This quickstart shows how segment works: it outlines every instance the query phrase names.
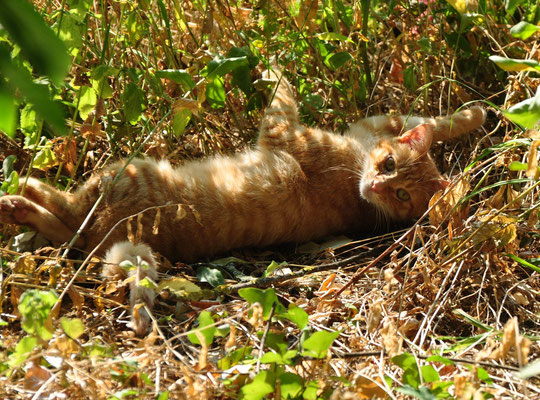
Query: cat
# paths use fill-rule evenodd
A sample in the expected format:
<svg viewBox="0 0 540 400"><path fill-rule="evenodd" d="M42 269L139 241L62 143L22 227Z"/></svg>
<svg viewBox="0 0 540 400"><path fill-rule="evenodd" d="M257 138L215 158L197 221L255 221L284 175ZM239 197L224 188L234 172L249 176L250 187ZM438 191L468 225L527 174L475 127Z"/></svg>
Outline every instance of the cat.
<svg viewBox="0 0 540 400"><path fill-rule="evenodd" d="M152 308L155 294L152 290L136 283L145 277L157 280L157 262L152 252L157 252L173 261L191 262L242 247L259 247L286 242L303 242L345 232L373 233L391 221L405 221L419 217L426 211L432 194L448 186L428 152L433 141L450 139L480 127L485 121L486 111L476 106L448 117L428 118L400 116L380 116L367 118L356 123L343 136L300 124L292 87L281 74L267 71L265 76L279 83L263 118L257 142L253 148L233 156L218 156L174 168L166 161L136 159L127 165L121 161L94 175L73 193L63 192L31 177L22 195L9 195L0 198L0 223L29 226L57 244L70 241L101 193L106 195L76 243L76 247L90 251L109 235L100 248L99 254L105 254L104 276L120 280L130 275L132 326L140 336L148 331L151 321L144 307L134 307L140 303ZM142 235L135 245L127 241L129 226L137 223L124 221L113 229L116 222L145 210L141 215ZM138 267L127 271L118 265L126 259Z"/></svg>

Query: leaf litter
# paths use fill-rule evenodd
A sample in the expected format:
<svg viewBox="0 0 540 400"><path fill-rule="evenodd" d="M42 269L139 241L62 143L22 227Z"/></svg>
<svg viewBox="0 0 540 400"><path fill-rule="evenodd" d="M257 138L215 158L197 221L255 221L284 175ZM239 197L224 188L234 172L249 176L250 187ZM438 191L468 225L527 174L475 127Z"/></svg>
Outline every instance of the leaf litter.
<svg viewBox="0 0 540 400"><path fill-rule="evenodd" d="M351 237L304 247L305 253L288 246L269 251L237 250L228 262L217 262L206 265L225 277L197 281L192 267L177 263L160 276L159 294L153 314L154 331L144 338L136 338L126 326L129 321L125 286L105 283L96 267L88 267L76 280L58 308L58 317L28 321L19 311L23 293L33 289L36 303L50 307L50 299L67 286L79 261L61 259L59 249L49 248L26 254L9 250L7 231L3 233L2 318L2 348L0 392L8 396L60 398L156 398L164 392L171 398L249 398L250 390L308 398L402 398L437 389L432 367L442 383L453 382L452 395L456 398L477 398L488 393L498 398L533 398L539 394L533 373L527 382L516 375L516 370L538 357L540 279L538 275L539 253L537 140L509 148L496 147L506 139L528 135L490 115L489 132L477 133L459 142L434 148L440 166L453 164L453 183L431 200L429 218L407 230L366 239ZM232 46L242 47L234 29L250 29L258 23L253 10L210 2L204 12L189 1L175 10L164 8L180 28L170 25L185 69L177 86L169 73L160 79L167 81L165 102L177 112L189 111L191 120L178 121L175 149L167 154L173 163L206 154L226 152L241 148L253 137L262 112L241 113L250 103L231 89L227 94L227 111L208 106L204 82L191 99L174 96L182 85L194 89L189 79L214 59L193 38L207 37L221 55ZM411 85L422 78L411 65L423 65L409 42L387 44L381 38L380 60L396 58L394 46L400 47L398 63L407 69L379 67L377 85L369 101L375 114L407 110L433 115L461 106L462 97L478 98L478 92L445 80L433 83L431 91L419 101ZM310 113L315 124L339 131L345 121L356 119L362 112L354 103L366 88L349 89L344 95L338 86L325 87L324 82L345 82L354 69L351 60L361 59L353 40L342 40L337 32L318 49L328 51L327 42L354 56L339 68L331 53L322 72L316 69L291 71L302 86L308 81L315 93L327 93L329 110ZM302 278L272 281L272 289L252 304L226 286L264 275L272 261L287 261L287 271L306 271ZM536 79L522 72L509 81L507 109L527 100L526 105L512 109L517 116L531 108ZM82 164L86 172L102 165L113 151L103 135L94 135ZM425 56L439 61L431 75L447 75L453 61L442 52L432 55L436 28L425 15ZM90 132L101 133L109 121L101 116L114 113L98 102L80 131L84 143ZM321 22L304 6L294 13L296 28L316 34ZM415 35L418 14L404 9L398 21L392 13L390 22L407 35ZM136 105L129 108L129 121L141 121L141 115L156 121L163 112L156 104ZM69 173L76 170L71 140L63 144L66 156L47 159L51 163L65 162ZM367 266L393 244L395 248L361 276L353 286L345 287L355 272ZM131 235L136 242L143 230L159 230L159 209L153 226L143 226L140 219L134 220ZM369 250L372 254L326 271L315 267L343 260ZM121 108L117 75L110 77L111 103ZM497 86L488 79L476 87L486 97L496 92ZM513 60L509 68L524 71L538 66ZM156 148L171 147L170 136L150 144ZM288 354L308 339L306 355ZM361 26L361 12L355 7L352 26ZM126 139L118 144L119 154L126 153L131 145ZM262 364L256 375L256 362L266 356L277 361ZM509 169L510 162L521 160L525 169ZM177 205L177 218L184 218L187 206ZM284 371L272 386L272 374L280 368ZM118 5L109 10L120 25ZM469 36L479 42L485 39L474 30ZM54 269L56 264L71 265L57 274ZM140 101L137 90L125 100ZM139 34L142 47L155 51ZM307 314L305 325L300 316L296 306ZM508 41L501 29L496 40ZM533 122L529 113L518 121ZM123 138L132 135L131 127L126 127ZM338 13L340 20L347 21L348 13ZM453 1L460 14L468 11ZM531 60L535 50L525 44ZM164 44L166 36L152 32ZM119 25L112 28L137 34ZM442 357L437 361L425 361L434 355ZM455 93L445 103L444 93ZM147 5L155 16L162 12ZM345 109L346 117L332 110ZM141 57L133 51L133 63ZM486 150L488 158L476 157ZM282 18L289 12L279 8ZM160 54L161 63L170 61ZM340 336L323 335L332 331ZM230 89L230 80L222 86Z"/></svg>

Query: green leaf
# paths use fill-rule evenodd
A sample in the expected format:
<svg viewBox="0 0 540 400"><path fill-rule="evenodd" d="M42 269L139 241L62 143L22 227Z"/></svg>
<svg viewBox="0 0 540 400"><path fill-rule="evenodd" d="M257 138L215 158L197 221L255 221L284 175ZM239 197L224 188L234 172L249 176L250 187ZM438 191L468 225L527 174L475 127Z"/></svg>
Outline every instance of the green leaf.
<svg viewBox="0 0 540 400"><path fill-rule="evenodd" d="M498 56L490 56L489 59L502 69L506 71L529 71L540 72L540 65L537 61L531 60L516 59L506 58Z"/></svg>
<svg viewBox="0 0 540 400"><path fill-rule="evenodd" d="M414 65L410 65L405 69L403 71L404 86L409 90L411 91L415 91L418 87L416 74L416 69Z"/></svg>
<svg viewBox="0 0 540 400"><path fill-rule="evenodd" d="M240 400L261 400L267 395L274 392L275 388L275 376L272 372L268 371L262 371L255 376L252 382L248 384L243 386L240 390Z"/></svg>
<svg viewBox="0 0 540 400"><path fill-rule="evenodd" d="M185 131L185 129L191 120L192 115L192 111L186 108L183 108L174 113L173 120L173 131L174 135L178 138L182 136Z"/></svg>
<svg viewBox="0 0 540 400"><path fill-rule="evenodd" d="M337 69L341 67L346 63L349 61L354 59L352 55L350 53L346 52L340 52L332 54L330 57L327 58L327 62L330 67L334 69Z"/></svg>
<svg viewBox="0 0 540 400"><path fill-rule="evenodd" d="M34 336L26 336L18 342L13 353L9 355L9 359L8 364L11 368L15 368L23 364L27 359L30 354L38 345L38 338Z"/></svg>
<svg viewBox="0 0 540 400"><path fill-rule="evenodd" d="M224 278L220 270L204 266L197 269L196 273L197 279L201 282L205 282L209 283L212 287L216 287L224 284L225 282Z"/></svg>
<svg viewBox="0 0 540 400"><path fill-rule="evenodd" d="M301 377L296 374L288 372L285 372L279 376L281 392L282 399L295 399L299 397L303 390L303 381Z"/></svg>
<svg viewBox="0 0 540 400"><path fill-rule="evenodd" d="M82 23L86 17L91 5L92 4L90 0L68 0L70 10L70 14L77 22Z"/></svg>
<svg viewBox="0 0 540 400"><path fill-rule="evenodd" d="M63 317L60 319L61 325L63 330L70 338L75 339L79 338L84 332L84 325L81 319L77 318L72 319Z"/></svg>
<svg viewBox="0 0 540 400"><path fill-rule="evenodd" d="M260 358L260 362L264 364L274 363L279 364L283 364L283 359L281 354L273 352L267 352Z"/></svg>
<svg viewBox="0 0 540 400"><path fill-rule="evenodd" d="M287 266L289 264L286 262L282 262L278 264L277 262L273 261L268 265L263 275L264 277L268 277L269 276L277 269L281 267Z"/></svg>
<svg viewBox="0 0 540 400"><path fill-rule="evenodd" d="M527 39L535 33L540 30L540 27L529 23L525 21L521 21L510 29L510 33L511 33L513 37L525 40Z"/></svg>
<svg viewBox="0 0 540 400"><path fill-rule="evenodd" d="M13 166L16 160L16 156L14 155L10 155L5 158L2 164L2 171L4 175L4 177L10 175L13 171Z"/></svg>
<svg viewBox="0 0 540 400"><path fill-rule="evenodd" d="M223 79L220 77L216 77L206 85L206 97L213 109L214 108L220 108L224 107L225 103L225 89Z"/></svg>
<svg viewBox="0 0 540 400"><path fill-rule="evenodd" d="M168 400L169 398L169 392L167 391L163 392L160 392L156 398L156 400Z"/></svg>
<svg viewBox="0 0 540 400"><path fill-rule="evenodd" d="M436 400L437 398L431 391L430 389L426 387L416 388L409 385L405 385L399 388L396 388L396 391L422 400Z"/></svg>
<svg viewBox="0 0 540 400"><path fill-rule="evenodd" d="M207 80L212 80L219 77L222 77L242 65L248 66L248 60L247 56L242 56L240 57L231 57L227 58L221 57L216 57L206 65L201 72L201 75L207 78Z"/></svg>
<svg viewBox="0 0 540 400"><path fill-rule="evenodd" d="M30 62L37 73L49 76L55 84L60 85L67 73L72 58L68 55L66 46L62 42L45 22L40 14L34 10L30 2L24 1L3 1L0 10L0 24L8 33L14 42L21 48L21 52ZM0 55L4 58L5 54ZM4 62L10 58L3 60Z"/></svg>
<svg viewBox="0 0 540 400"><path fill-rule="evenodd" d="M27 104L22 110L20 114L20 128L26 136L33 135L37 131L38 131L40 126L42 122L42 118L38 117L37 113L35 109L31 104Z"/></svg>
<svg viewBox="0 0 540 400"><path fill-rule="evenodd" d="M508 257L517 262L521 265L532 270L537 272L540 273L540 267L537 266L513 254L509 253L504 253L504 255L508 256Z"/></svg>
<svg viewBox="0 0 540 400"><path fill-rule="evenodd" d="M144 108L144 94L142 90L134 83L127 84L127 86L123 94L122 93L122 98L126 120L133 125L137 123L140 119L142 115Z"/></svg>
<svg viewBox="0 0 540 400"><path fill-rule="evenodd" d="M520 162L516 161L513 161L508 165L508 169L512 171L521 171L526 170L528 169L528 165L525 163Z"/></svg>
<svg viewBox="0 0 540 400"><path fill-rule="evenodd" d="M300 330L302 330L307 326L308 322L308 313L294 303L290 303L288 309L287 313L280 314L280 316L288 319L297 325Z"/></svg>
<svg viewBox="0 0 540 400"><path fill-rule="evenodd" d="M211 326L208 325L213 325L215 322L213 318L211 313L207 311L200 312L198 319L198 329L202 334L205 339L206 345L209 346L213 341L214 336L216 331L216 326ZM194 344L201 344L198 337L193 333L188 333L188 339ZM210 326L206 328L205 327Z"/></svg>
<svg viewBox="0 0 540 400"><path fill-rule="evenodd" d="M323 331L319 331L314 333L307 339L303 343L303 351L302 355L317 358L324 358L326 355L328 350L334 341L339 335L339 332L336 331L332 332Z"/></svg>
<svg viewBox="0 0 540 400"><path fill-rule="evenodd" d="M409 385L416 389L418 389L421 383L419 370L415 357L411 354L406 352L402 354L391 358L392 362L403 369L403 376L402 380L404 385Z"/></svg>
<svg viewBox="0 0 540 400"><path fill-rule="evenodd" d="M175 70L171 69L164 70L156 71L155 76L158 78L171 80L181 85L185 91L191 90L196 86L191 76L187 71L180 69Z"/></svg>
<svg viewBox="0 0 540 400"><path fill-rule="evenodd" d="M431 362L437 362L441 363L445 365L454 365L455 363L455 362L445 357L438 355L434 355L427 358L426 361Z"/></svg>
<svg viewBox="0 0 540 400"><path fill-rule="evenodd" d="M320 388L317 380L313 381L311 381L307 384L303 394L303 399L308 400L317 400L318 398L317 394Z"/></svg>
<svg viewBox="0 0 540 400"><path fill-rule="evenodd" d="M510 15L514 14L515 11L518 6L526 1L527 0L504 0L504 5L506 10Z"/></svg>
<svg viewBox="0 0 540 400"><path fill-rule="evenodd" d="M98 97L104 99L113 97L113 90L109 84L109 78L118 75L119 71L118 69L105 65L99 65L92 69L91 74L90 82Z"/></svg>
<svg viewBox="0 0 540 400"><path fill-rule="evenodd" d="M487 325L472 317L471 315L460 309L456 309L452 311L452 312L456 315L462 318L466 321L470 323L470 324L487 332L490 332L494 330L493 328Z"/></svg>
<svg viewBox="0 0 540 400"><path fill-rule="evenodd" d="M15 171L11 171L8 176L8 177L2 184L0 188L0 192L4 192L0 194L1 195L2 195L6 193L12 195L18 194L17 193L19 186L19 176L17 172Z"/></svg>
<svg viewBox="0 0 540 400"><path fill-rule="evenodd" d="M38 84L34 82L28 70L15 64L11 58L11 52L6 43L0 43L0 76L4 76L11 85L17 88L27 101L33 105L34 109L56 129L58 133L64 133L66 129L64 122L64 117L58 104L51 100L49 90L47 85L42 83ZM19 4L26 4L26 2L22 2ZM11 4L16 2L7 2Z"/></svg>
<svg viewBox="0 0 540 400"><path fill-rule="evenodd" d="M477 370L477 376L480 380L489 385L491 385L493 384L493 380L492 379L484 368L478 367Z"/></svg>
<svg viewBox="0 0 540 400"><path fill-rule="evenodd" d="M440 377L437 371L433 366L429 365L424 365L420 367L420 370L423 380L425 383L436 382L440 380Z"/></svg>
<svg viewBox="0 0 540 400"><path fill-rule="evenodd" d="M48 340L52 338L54 330L51 323L49 316L51 310L58 300L58 297L54 291L42 291L34 289L25 291L21 296L18 308L19 311L22 316L22 328L28 333L32 335L36 335L40 337L44 340Z"/></svg>
<svg viewBox="0 0 540 400"><path fill-rule="evenodd" d="M12 138L16 137L15 136L16 120L16 113L17 109L13 95L8 91L2 79L0 79L0 110L3 110L0 114L0 131L4 132L8 136Z"/></svg>
<svg viewBox="0 0 540 400"><path fill-rule="evenodd" d="M143 287L155 290L159 287L158 286L154 280L153 280L147 276L146 277L139 281L137 284L138 287Z"/></svg>
<svg viewBox="0 0 540 400"><path fill-rule="evenodd" d="M83 37L80 25L74 17L69 14L65 13L62 17L52 28L59 31L59 38L65 43L68 48L71 55L76 57L82 47L83 43L82 39Z"/></svg>
<svg viewBox="0 0 540 400"><path fill-rule="evenodd" d="M535 129L540 121L540 87L539 87L534 97L530 98L512 106L508 110L503 112L504 115L513 122L525 128L531 129Z"/></svg>
<svg viewBox="0 0 540 400"><path fill-rule="evenodd" d="M262 306L263 310L263 316L266 321L270 315L273 306L276 305L275 311L277 315L281 314L284 310L284 308L279 302L274 289L270 288L264 290L256 288L246 288L238 290L238 294L243 298L250 304L258 303Z"/></svg>
<svg viewBox="0 0 540 400"><path fill-rule="evenodd" d="M91 112L93 111L97 103L97 96L95 91L93 87L86 86L82 86L79 91L78 108L79 113L82 120L86 120Z"/></svg>

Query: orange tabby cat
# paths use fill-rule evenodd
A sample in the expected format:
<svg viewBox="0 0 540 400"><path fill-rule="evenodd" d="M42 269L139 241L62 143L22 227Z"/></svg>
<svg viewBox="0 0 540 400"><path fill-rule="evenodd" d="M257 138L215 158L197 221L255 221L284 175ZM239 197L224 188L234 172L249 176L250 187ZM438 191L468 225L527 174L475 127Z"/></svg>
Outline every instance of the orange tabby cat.
<svg viewBox="0 0 540 400"><path fill-rule="evenodd" d="M109 185L124 165L121 161L95 175L73 193L62 192L35 179L30 179L23 195L3 196L0 200L0 222L30 226L54 242L60 243L70 241L102 191L106 196L76 243L82 249L91 250L110 234L101 248L101 255L107 248L105 275L117 278L134 275L131 284L131 305L142 302L151 308L155 292L136 283L144 277L157 278L156 263L150 248L171 260L189 262L240 247L269 245L284 242L303 242L334 234L352 231L370 233L390 221L402 221L418 217L424 213L432 195L447 185L428 153L432 141L452 138L482 126L486 112L478 106L451 116L433 119L383 116L368 118L357 123L344 136L300 125L290 84L281 78L273 99L265 114L256 147L234 156L190 162L175 169L167 161L133 160L113 185ZM118 221L148 208L142 215L142 242L150 245L126 243L128 222L122 222L113 230ZM133 313L134 327L139 334L146 332L151 321L143 307ZM128 271L116 265L127 258L135 265L143 260L149 265ZM160 216L157 231L151 228L156 222L157 206L169 205L159 209Z"/></svg>

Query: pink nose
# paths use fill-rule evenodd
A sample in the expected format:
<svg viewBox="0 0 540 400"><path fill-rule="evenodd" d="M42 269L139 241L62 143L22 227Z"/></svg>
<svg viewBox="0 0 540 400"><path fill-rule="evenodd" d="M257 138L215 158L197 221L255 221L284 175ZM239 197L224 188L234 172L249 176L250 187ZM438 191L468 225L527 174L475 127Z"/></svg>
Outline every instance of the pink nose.
<svg viewBox="0 0 540 400"><path fill-rule="evenodd" d="M374 192L375 193L380 194L383 190L383 185L381 182L377 181L373 181L371 186L370 191Z"/></svg>

